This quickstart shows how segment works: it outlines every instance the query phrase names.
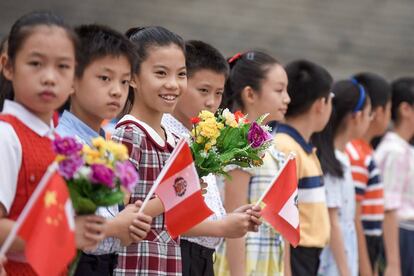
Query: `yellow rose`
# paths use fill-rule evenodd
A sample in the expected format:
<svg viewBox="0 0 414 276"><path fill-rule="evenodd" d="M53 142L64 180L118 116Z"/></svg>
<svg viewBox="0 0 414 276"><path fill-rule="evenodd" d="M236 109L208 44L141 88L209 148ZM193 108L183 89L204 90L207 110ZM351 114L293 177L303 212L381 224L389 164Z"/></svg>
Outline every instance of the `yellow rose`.
<svg viewBox="0 0 414 276"><path fill-rule="evenodd" d="M209 118L213 118L215 121L214 114L209 111L205 110L204 110L200 112L198 117L203 120L203 121L208 119Z"/></svg>

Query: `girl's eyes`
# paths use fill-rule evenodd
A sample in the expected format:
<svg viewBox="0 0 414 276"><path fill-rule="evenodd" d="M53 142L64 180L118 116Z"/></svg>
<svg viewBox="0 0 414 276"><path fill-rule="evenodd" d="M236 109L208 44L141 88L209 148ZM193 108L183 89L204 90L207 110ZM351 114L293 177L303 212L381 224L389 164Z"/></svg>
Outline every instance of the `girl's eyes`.
<svg viewBox="0 0 414 276"><path fill-rule="evenodd" d="M109 81L110 79L110 78L104 75L100 75L102 76L98 76L98 78L105 82Z"/></svg>
<svg viewBox="0 0 414 276"><path fill-rule="evenodd" d="M198 92L204 93L208 93L208 89L202 88L198 89L200 91Z"/></svg>
<svg viewBox="0 0 414 276"><path fill-rule="evenodd" d="M42 64L38 61L31 61L28 63L30 66L37 67L38 67Z"/></svg>
<svg viewBox="0 0 414 276"><path fill-rule="evenodd" d="M186 77L187 75L187 73L185 72L180 72L179 75L181 77Z"/></svg>
<svg viewBox="0 0 414 276"><path fill-rule="evenodd" d="M166 76L166 72L164 71L156 71L155 74L161 76Z"/></svg>
<svg viewBox="0 0 414 276"><path fill-rule="evenodd" d="M223 91L220 91L216 92L216 95L221 96L223 96Z"/></svg>
<svg viewBox="0 0 414 276"><path fill-rule="evenodd" d="M122 83L122 85L124 85L128 86L130 84L130 80L123 80Z"/></svg>

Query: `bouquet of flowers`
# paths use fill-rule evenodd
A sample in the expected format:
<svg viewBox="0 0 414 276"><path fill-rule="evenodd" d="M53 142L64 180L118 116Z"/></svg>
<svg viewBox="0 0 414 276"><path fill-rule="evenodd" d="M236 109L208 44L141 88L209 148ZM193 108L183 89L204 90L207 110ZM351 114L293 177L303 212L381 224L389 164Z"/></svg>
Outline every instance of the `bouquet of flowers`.
<svg viewBox="0 0 414 276"><path fill-rule="evenodd" d="M233 114L227 109L217 111L216 115L208 111L201 111L198 117L192 118L193 127L191 148L199 177L205 176L210 173L228 176L224 169L230 165L234 165L245 168L248 167L259 166L263 164L262 157L264 152L271 144L272 137L270 133L270 127L262 125L264 119L266 118L267 114L262 116L254 122L249 122L244 114L238 111Z"/></svg>
<svg viewBox="0 0 414 276"><path fill-rule="evenodd" d="M66 181L69 191L73 206L77 214L91 214L95 213L96 209L101 206L110 206L122 202L123 198L123 188L130 191L138 181L138 174L135 168L128 160L128 154L127 149L124 145L116 143L112 141L106 141L100 137L92 140L92 146L84 145L78 142L75 138L69 137L55 139L53 143L53 148L57 155L56 160L59 166L58 170Z"/></svg>

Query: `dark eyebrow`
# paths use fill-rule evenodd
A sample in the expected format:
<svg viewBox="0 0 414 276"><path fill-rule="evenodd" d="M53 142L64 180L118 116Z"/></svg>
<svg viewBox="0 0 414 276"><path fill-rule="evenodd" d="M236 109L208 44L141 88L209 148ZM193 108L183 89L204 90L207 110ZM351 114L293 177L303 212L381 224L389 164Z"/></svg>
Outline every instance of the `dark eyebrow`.
<svg viewBox="0 0 414 276"><path fill-rule="evenodd" d="M35 57L44 58L48 57L46 55L39 52L34 51L29 54L29 57ZM68 56L58 56L57 58L60 60L71 60L74 59Z"/></svg>

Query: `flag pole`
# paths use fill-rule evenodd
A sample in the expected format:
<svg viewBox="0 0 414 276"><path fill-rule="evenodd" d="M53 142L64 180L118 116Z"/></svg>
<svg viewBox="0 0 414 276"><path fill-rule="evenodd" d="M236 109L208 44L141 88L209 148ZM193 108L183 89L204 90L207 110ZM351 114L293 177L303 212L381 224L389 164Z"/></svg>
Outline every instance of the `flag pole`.
<svg viewBox="0 0 414 276"><path fill-rule="evenodd" d="M58 163L54 162L48 167L46 172L41 179L35 190L29 199L22 212L14 224L9 234L3 244L0 250L0 257L4 256L10 248L16 237L19 229L21 225L26 218L35 203L52 175L58 168Z"/></svg>
<svg viewBox="0 0 414 276"><path fill-rule="evenodd" d="M158 187L161 181L164 177L168 169L171 165L171 162L179 150L181 149L185 142L184 138L180 139L177 145L174 149L167 161L166 164L157 178L154 183L139 210L138 213L141 214L151 198L155 191Z"/></svg>
<svg viewBox="0 0 414 276"><path fill-rule="evenodd" d="M290 152L288 156L282 166L278 171L275 176L270 183L270 184L266 189L257 202L256 201L255 207L259 206L259 205L272 187L274 182L276 181L285 168L289 162L291 160L296 158L296 154L294 152Z"/></svg>

